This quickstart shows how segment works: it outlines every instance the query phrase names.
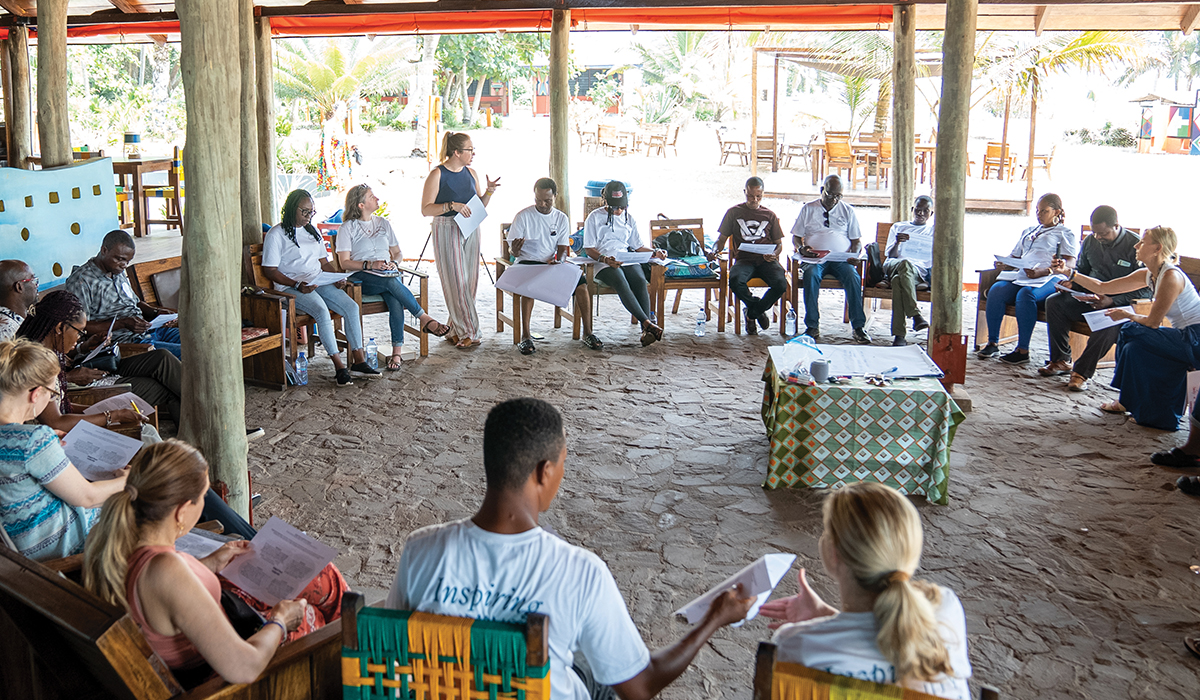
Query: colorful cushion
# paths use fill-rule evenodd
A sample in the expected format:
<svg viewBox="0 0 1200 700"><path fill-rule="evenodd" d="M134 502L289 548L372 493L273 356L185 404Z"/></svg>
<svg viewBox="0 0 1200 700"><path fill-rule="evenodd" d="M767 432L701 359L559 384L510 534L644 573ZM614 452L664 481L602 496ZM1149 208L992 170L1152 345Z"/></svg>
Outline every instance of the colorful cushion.
<svg viewBox="0 0 1200 700"><path fill-rule="evenodd" d="M717 271L704 255L696 255L674 260L668 260L665 277L669 279L692 279L713 278L717 277Z"/></svg>

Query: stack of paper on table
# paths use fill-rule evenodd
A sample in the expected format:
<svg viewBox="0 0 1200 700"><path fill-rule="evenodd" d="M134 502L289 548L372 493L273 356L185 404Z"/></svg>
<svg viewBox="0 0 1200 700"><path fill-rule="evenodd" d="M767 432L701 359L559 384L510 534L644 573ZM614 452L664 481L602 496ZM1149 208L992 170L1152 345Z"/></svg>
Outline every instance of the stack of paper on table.
<svg viewBox="0 0 1200 700"><path fill-rule="evenodd" d="M237 557L220 572L226 579L257 599L269 605L276 605L280 600L293 599L337 556L337 550L321 543L276 517L272 517L251 541L251 549L249 553Z"/></svg>
<svg viewBox="0 0 1200 700"><path fill-rule="evenodd" d="M918 344L899 347L834 345L818 345L812 350L799 343L789 343L769 348L771 358L778 372L784 376L799 363L806 368L817 358L829 360L829 376L860 376L883 373L892 378L940 377L944 374Z"/></svg>
<svg viewBox="0 0 1200 700"><path fill-rule="evenodd" d="M702 620L716 598L725 591L741 583L745 594L757 598L744 619L732 625L736 627L755 618L761 606L791 567L797 556L791 554L774 553L765 555L678 610L674 614L685 616L689 624L695 624Z"/></svg>

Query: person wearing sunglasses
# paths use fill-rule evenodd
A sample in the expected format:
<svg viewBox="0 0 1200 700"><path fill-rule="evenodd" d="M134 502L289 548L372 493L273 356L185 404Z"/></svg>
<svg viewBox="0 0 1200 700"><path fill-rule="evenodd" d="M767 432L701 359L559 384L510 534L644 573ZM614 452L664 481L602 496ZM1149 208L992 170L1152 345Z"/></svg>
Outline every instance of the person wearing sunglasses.
<svg viewBox="0 0 1200 700"><path fill-rule="evenodd" d="M829 253L858 253L860 249L861 233L855 209L843 201L843 184L840 177L835 174L827 177L822 184L820 198L804 204L791 230L796 251L804 258L820 258ZM802 282L805 310L805 334L815 339L820 337L819 296L822 278L832 277L838 280L845 292L854 340L861 344L871 344L871 339L864 329L866 320L862 302L862 282L858 269L849 262L837 261L802 263Z"/></svg>
<svg viewBox="0 0 1200 700"><path fill-rule="evenodd" d="M38 280L27 264L19 260L2 260L0 264L0 341L9 340L14 338L30 307L37 301L38 289Z"/></svg>
<svg viewBox="0 0 1200 700"><path fill-rule="evenodd" d="M439 165L430 171L425 182L421 202L421 214L432 219L431 236L435 252L435 261L449 315L450 332L447 338L462 350L481 343L482 331L475 305L479 269L481 235L478 228L465 237L456 221L456 215L471 216L470 201L477 195L486 208L501 179L482 178L470 167L476 151L469 134L447 131L443 137Z"/></svg>
<svg viewBox="0 0 1200 700"><path fill-rule="evenodd" d="M99 518L99 508L109 496L125 489L127 468L121 470L114 479L90 482L70 463L54 430L46 425L26 424L62 398L58 383L59 363L52 351L30 340L18 339L0 342L0 523L6 536L23 556L40 562L82 553L87 533Z"/></svg>

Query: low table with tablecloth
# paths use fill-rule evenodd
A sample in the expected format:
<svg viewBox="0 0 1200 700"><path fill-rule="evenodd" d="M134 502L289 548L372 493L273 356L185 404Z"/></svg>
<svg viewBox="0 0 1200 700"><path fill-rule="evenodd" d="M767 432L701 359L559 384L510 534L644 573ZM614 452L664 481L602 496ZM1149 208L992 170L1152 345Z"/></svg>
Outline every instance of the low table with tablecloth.
<svg viewBox="0 0 1200 700"><path fill-rule="evenodd" d="M905 494L926 496L929 500L941 504L948 503L950 445L956 429L965 416L936 378L899 379L888 386L871 386L858 377L845 384L798 385L787 382L777 370L778 352L772 352L762 377L765 383L762 416L770 441L770 459L764 487L774 489L782 486L835 487L862 480L881 482Z"/></svg>

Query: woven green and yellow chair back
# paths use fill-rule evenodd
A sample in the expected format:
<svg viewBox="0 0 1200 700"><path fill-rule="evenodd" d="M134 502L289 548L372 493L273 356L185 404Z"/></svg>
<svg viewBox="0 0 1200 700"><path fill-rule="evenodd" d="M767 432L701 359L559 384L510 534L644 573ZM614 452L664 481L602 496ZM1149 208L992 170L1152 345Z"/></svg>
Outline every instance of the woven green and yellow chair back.
<svg viewBox="0 0 1200 700"><path fill-rule="evenodd" d="M939 700L936 696L895 685L876 683L851 677L832 674L798 664L775 661L776 649L774 643L762 642L758 646L752 700ZM994 689L987 688L982 698L999 698Z"/></svg>
<svg viewBox="0 0 1200 700"><path fill-rule="evenodd" d="M546 638L548 619L540 614L524 625L493 622L379 608L363 608L353 601L343 608L343 637L342 670L343 700L368 700L399 697L405 700L550 700L550 680Z"/></svg>

